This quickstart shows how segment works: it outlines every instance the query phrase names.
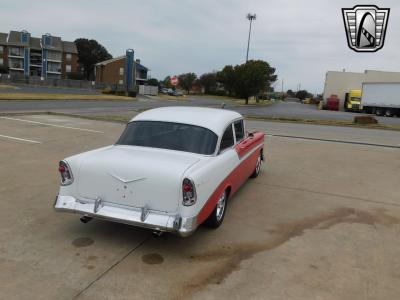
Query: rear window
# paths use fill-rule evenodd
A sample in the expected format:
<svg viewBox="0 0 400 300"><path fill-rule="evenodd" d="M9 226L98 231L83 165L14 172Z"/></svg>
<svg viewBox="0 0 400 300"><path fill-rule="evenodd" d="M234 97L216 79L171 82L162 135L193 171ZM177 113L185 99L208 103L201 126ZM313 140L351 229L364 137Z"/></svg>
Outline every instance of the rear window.
<svg viewBox="0 0 400 300"><path fill-rule="evenodd" d="M210 130L199 126L178 123L154 121L134 121L129 123L116 144L158 148L166 149L189 152L200 154L209 155L214 154L218 138L216 134Z"/></svg>

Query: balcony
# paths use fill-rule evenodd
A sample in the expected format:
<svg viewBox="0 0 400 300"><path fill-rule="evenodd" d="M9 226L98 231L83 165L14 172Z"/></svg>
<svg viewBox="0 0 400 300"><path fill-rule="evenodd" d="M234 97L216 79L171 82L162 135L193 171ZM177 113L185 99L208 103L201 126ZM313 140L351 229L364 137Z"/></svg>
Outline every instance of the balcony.
<svg viewBox="0 0 400 300"><path fill-rule="evenodd" d="M61 74L62 70L61 65L61 63L59 63L49 62L48 65L47 73L56 74Z"/></svg>
<svg viewBox="0 0 400 300"><path fill-rule="evenodd" d="M48 50L47 60L50 61L61 62L62 60L62 54L61 52L49 51Z"/></svg>
<svg viewBox="0 0 400 300"><path fill-rule="evenodd" d="M9 68L15 70L24 70L24 67L23 60L13 58L12 60L10 57L9 62Z"/></svg>
<svg viewBox="0 0 400 300"><path fill-rule="evenodd" d="M23 48L21 48L11 47L9 50L8 56L10 57L19 58L23 58Z"/></svg>

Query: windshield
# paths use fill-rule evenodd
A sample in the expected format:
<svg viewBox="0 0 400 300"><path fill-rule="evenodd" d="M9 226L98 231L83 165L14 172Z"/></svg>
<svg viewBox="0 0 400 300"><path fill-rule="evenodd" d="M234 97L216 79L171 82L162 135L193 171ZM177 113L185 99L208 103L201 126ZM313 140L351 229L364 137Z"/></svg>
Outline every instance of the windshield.
<svg viewBox="0 0 400 300"><path fill-rule="evenodd" d="M195 153L209 155L214 154L218 138L217 135L210 130L202 127L192 125L177 123L154 121L135 121L128 124L125 130L122 134L117 143L119 145L127 145L149 147L168 149Z"/></svg>

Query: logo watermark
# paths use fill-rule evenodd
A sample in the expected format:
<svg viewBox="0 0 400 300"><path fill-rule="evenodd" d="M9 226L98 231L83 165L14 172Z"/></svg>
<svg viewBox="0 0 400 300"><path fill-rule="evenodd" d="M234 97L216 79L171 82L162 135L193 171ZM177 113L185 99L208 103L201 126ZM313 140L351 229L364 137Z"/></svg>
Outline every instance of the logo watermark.
<svg viewBox="0 0 400 300"><path fill-rule="evenodd" d="M342 8L342 12L346 33L348 45L351 49L357 52L375 52L383 48L390 9L388 8L380 8L374 5L357 5L352 8Z"/></svg>

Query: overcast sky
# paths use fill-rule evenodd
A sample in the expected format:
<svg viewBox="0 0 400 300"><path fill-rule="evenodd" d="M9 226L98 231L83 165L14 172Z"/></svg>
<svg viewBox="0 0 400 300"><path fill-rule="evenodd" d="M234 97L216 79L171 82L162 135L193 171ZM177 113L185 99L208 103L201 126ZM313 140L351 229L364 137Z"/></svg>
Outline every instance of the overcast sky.
<svg viewBox="0 0 400 300"><path fill-rule="evenodd" d="M31 0L3 1L0 7L0 32L25 29L35 36L50 33L72 41L79 37L97 39L114 56L122 55L127 48L134 48L136 57L151 70L150 76L161 79L168 75L194 71L197 75L219 69L228 64L236 65L244 62L247 47L248 23L245 17L248 12L256 12L257 18L253 26L249 58L266 60L277 70L278 80L275 87L281 90L281 80L284 79L284 89L296 89L298 83L304 88L314 92L322 92L326 70L362 71L366 69L400 71L400 1L376 1L358 2L346 0L273 0L200 0L174 0L116 0L112 1L96 0L74 1L41 0L32 5ZM352 7L357 4L373 4L391 9L384 48L376 53L356 53L349 49L347 45L341 11L341 7Z"/></svg>

